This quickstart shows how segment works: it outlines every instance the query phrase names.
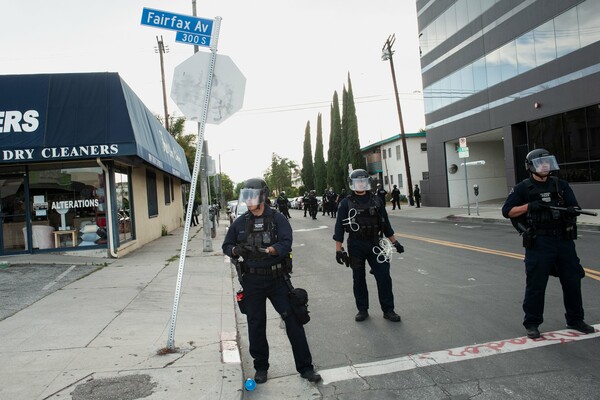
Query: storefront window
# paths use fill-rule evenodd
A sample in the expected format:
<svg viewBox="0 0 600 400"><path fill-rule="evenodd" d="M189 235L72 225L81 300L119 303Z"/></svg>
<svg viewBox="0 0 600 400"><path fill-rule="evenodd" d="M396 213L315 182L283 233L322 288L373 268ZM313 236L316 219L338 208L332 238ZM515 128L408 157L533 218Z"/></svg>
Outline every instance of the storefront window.
<svg viewBox="0 0 600 400"><path fill-rule="evenodd" d="M29 201L32 224L38 225L42 224L52 228L53 241L51 247L77 247L107 244L106 221L106 195L104 174L100 168L95 166L76 166L65 164L57 168L54 164L51 168L33 167L29 173Z"/></svg>

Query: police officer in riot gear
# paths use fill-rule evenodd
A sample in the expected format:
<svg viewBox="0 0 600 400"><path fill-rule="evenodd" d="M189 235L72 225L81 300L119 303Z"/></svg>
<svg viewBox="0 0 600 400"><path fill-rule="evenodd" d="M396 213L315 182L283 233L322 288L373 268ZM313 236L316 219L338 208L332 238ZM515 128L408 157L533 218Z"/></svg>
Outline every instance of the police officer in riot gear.
<svg viewBox="0 0 600 400"><path fill-rule="evenodd" d="M377 282L379 302L385 319L395 322L401 321L401 317L394 311L394 298L392 290L392 282L390 274L390 264L388 260L378 260L378 256L374 251L374 247L380 245L380 239L385 236L392 244L398 253L402 253L404 248L395 237L384 206L380 198L371 192L371 179L366 171L362 169L356 169L350 174L348 181L352 194L340 201L333 238L336 246L336 261L340 264L344 263L352 268L353 278L353 291L358 312L355 317L355 321L363 321L368 318L369 298L366 280L366 272L365 265L367 261ZM347 245L348 249L347 254L343 247L344 233L348 233Z"/></svg>
<svg viewBox="0 0 600 400"><path fill-rule="evenodd" d="M282 214L287 218L291 218L291 216L289 213L288 205L289 201L284 190L279 195L276 200L277 207Z"/></svg>
<svg viewBox="0 0 600 400"><path fill-rule="evenodd" d="M318 200L316 196L316 191L314 190L310 190L308 197L306 200L306 203L308 207L309 214L313 220L317 220L318 206Z"/></svg>
<svg viewBox="0 0 600 400"><path fill-rule="evenodd" d="M518 184L510 192L502 209L503 216L510 219L522 235L525 249L526 287L523 308L525 315L523 323L529 338L540 338L539 326L543 321L545 291L550 274L558 276L562 287L567 327L586 334L595 332L593 327L585 323L581 289L581 280L585 274L575 249L577 211L579 207L575 196L569 184L551 173L559 170L556 158L544 149L540 148L531 151L526 155L525 166L531 176ZM562 212L551 207L563 207Z"/></svg>
<svg viewBox="0 0 600 400"><path fill-rule="evenodd" d="M256 383L260 384L267 381L267 372L269 368L269 348L266 335L267 316L266 311L266 301L268 297L274 308L284 318L288 338L292 347L296 368L303 378L316 383L322 378L314 370L311 355L303 326L293 313L290 302L290 288L285 280L291 270L292 230L288 220L280 213L265 205L269 191L266 182L258 177L245 181L244 186L240 191L240 200L246 203L249 211L234 221L227 233L222 246L223 253L242 262L242 275L241 279L244 295L245 311L247 316L249 339L249 351L254 360L255 376Z"/></svg>

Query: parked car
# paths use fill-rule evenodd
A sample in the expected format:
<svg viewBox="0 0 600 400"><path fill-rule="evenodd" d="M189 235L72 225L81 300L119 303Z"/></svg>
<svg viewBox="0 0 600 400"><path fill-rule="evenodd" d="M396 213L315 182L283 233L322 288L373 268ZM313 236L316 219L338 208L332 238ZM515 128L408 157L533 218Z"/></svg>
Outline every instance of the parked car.
<svg viewBox="0 0 600 400"><path fill-rule="evenodd" d="M322 211L324 209L322 208L323 202L323 197L321 196L316 196L318 204L318 211Z"/></svg>
<svg viewBox="0 0 600 400"><path fill-rule="evenodd" d="M290 202L290 208L295 209L302 209L302 205L303 197L299 196L301 197L296 197L291 199Z"/></svg>
<svg viewBox="0 0 600 400"><path fill-rule="evenodd" d="M239 202L236 207L234 212L232 213L233 217L233 220L242 215L248 211L248 208L245 202Z"/></svg>

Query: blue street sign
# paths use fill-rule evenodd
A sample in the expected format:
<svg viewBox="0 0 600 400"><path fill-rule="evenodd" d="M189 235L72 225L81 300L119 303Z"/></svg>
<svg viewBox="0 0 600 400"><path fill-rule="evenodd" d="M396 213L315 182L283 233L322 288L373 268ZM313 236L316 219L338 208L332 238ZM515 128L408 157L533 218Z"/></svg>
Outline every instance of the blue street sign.
<svg viewBox="0 0 600 400"><path fill-rule="evenodd" d="M213 20L200 18L197 17L173 13L154 9L144 8L142 13L141 24L143 25L167 29L198 35L211 36L212 34Z"/></svg>
<svg viewBox="0 0 600 400"><path fill-rule="evenodd" d="M208 36L202 35L189 33L178 31L176 35L176 42L178 42L197 46L201 46L210 47L211 37L212 36Z"/></svg>

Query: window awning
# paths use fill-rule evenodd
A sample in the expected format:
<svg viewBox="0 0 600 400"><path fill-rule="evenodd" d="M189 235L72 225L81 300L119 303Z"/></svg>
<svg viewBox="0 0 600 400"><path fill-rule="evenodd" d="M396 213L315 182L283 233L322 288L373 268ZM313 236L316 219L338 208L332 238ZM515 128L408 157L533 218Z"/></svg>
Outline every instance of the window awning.
<svg viewBox="0 0 600 400"><path fill-rule="evenodd" d="M0 164L26 163L104 158L115 158L136 156L163 171L187 182L192 180L183 149L117 73L74 73L67 74L11 75L0 76Z"/></svg>

